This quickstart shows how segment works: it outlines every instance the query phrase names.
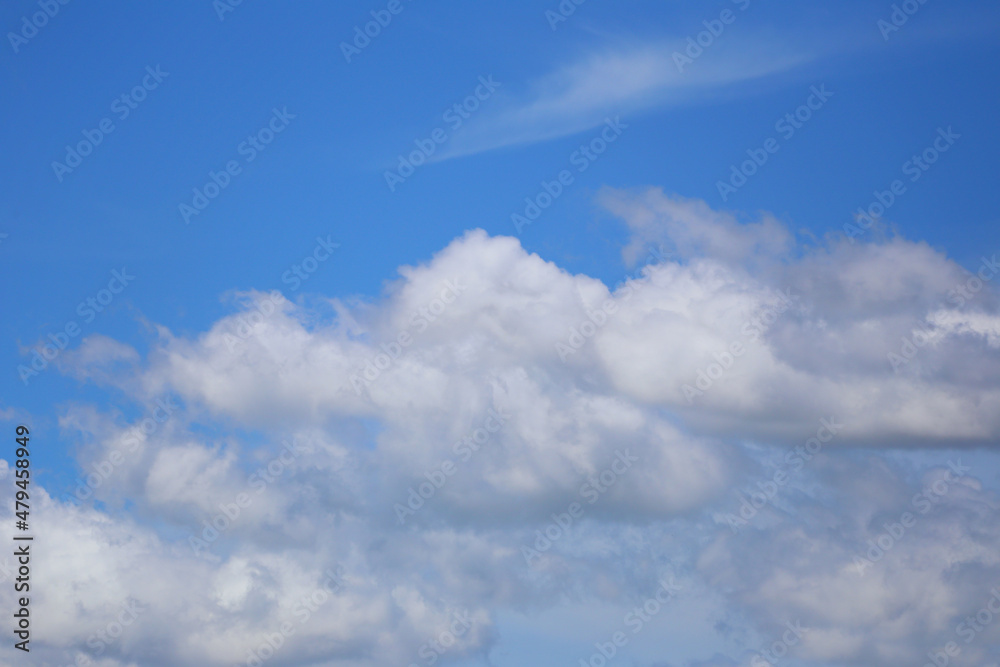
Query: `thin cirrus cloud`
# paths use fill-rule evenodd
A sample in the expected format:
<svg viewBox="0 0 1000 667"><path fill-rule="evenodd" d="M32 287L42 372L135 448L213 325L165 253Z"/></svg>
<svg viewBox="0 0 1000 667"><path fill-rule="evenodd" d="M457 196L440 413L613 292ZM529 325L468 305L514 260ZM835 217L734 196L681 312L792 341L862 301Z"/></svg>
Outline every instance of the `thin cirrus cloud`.
<svg viewBox="0 0 1000 667"><path fill-rule="evenodd" d="M807 62L813 56L803 52L792 52L734 39L730 43L713 43L691 62L678 61L673 54L685 52L687 40L652 43L637 47L592 53L556 69L532 82L523 93L509 93L498 98L498 106L475 117L455 134L446 150L435 158L439 161L512 146L530 144L578 133L599 125L609 116L635 113L691 102L719 92L724 87L788 71Z"/></svg>

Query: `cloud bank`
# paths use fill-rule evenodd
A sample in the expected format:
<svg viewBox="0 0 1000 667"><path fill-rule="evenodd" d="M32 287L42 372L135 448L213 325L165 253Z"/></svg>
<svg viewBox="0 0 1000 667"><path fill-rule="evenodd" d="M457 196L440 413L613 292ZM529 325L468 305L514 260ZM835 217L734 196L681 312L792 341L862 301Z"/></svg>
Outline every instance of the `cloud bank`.
<svg viewBox="0 0 1000 667"><path fill-rule="evenodd" d="M74 498L45 496L36 512L45 529L36 564L39 653L53 664L146 665L244 665L273 652L273 664L380 666L488 655L503 637L495 619L501 610L540 613L569 598L615 604L645 600L664 577L676 576L686 591L708 591L717 602L705 614L725 638L737 626L767 641L728 656L703 654L700 665L750 660L782 637L789 622L803 629L790 654L822 664L914 665L953 640L962 648L953 665L993 660L1000 622L956 628L986 605L1000 580L998 500L960 460L961 449L992 447L1000 431L1000 320L991 285L992 254L973 275L927 244L894 237L853 244L835 237L807 246L767 213L751 220L652 189L602 192L601 204L632 231L622 260L642 267L617 287L566 271L506 238L471 230L421 265L401 267L398 278L375 300L323 297L290 301L279 294L249 293L244 308L189 338L158 327L147 354L96 335L61 360L63 371L137 403L108 411L82 402L66 407L61 426L80 446L81 479ZM916 476L884 453L953 448L957 467L924 469ZM775 458L805 443L810 456L781 458L791 479L761 508L739 489L767 490ZM734 529L743 499L757 509Z"/></svg>

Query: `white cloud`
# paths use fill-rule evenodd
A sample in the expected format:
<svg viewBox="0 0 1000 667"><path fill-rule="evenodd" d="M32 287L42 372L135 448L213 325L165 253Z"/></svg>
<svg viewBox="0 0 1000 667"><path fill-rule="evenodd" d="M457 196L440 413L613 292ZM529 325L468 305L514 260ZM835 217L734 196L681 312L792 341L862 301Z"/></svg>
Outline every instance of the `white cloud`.
<svg viewBox="0 0 1000 667"><path fill-rule="evenodd" d="M793 656L825 664L886 665L923 664L930 650L938 651L953 640L963 652L952 664L978 665L988 658L990 645L1000 636L1000 624L989 625L977 636L958 629L964 618L979 611L991 597L991 589L1000 583L1000 536L995 523L1000 504L995 493L985 492L976 477L964 476L939 487L941 496L931 491L934 483L946 479L947 469L932 469L916 489L903 481L898 472L872 458L862 464L828 458L818 469L825 485L822 499L799 494L792 513L765 509L772 519L765 530L759 518L736 534L723 529L699 558L698 569L729 597L733 611L751 617L764 636L779 636L785 621L801 622L806 631L802 644L794 649ZM927 492L925 498L914 501L918 492Z"/></svg>
<svg viewBox="0 0 1000 667"><path fill-rule="evenodd" d="M484 111L461 128L451 139L447 148L435 159L445 159L513 145L532 143L578 133L602 124L607 116L629 115L660 107L677 106L714 93L723 87L789 70L810 59L803 53L783 52L772 46L765 47L728 34L695 63L681 70L673 58L674 52L683 52L687 45L685 39L611 49L589 54L538 79L524 93L498 95L499 108L495 111Z"/></svg>
<svg viewBox="0 0 1000 667"><path fill-rule="evenodd" d="M182 337L160 328L147 356L104 339L65 359L79 377L124 388L141 405L133 418L83 405L69 406L60 425L79 441L86 471L120 451L124 456L93 494L108 505L103 512L43 499L37 511L46 528L36 574L47 585L37 604L45 660L66 662L131 599L148 609L107 652L108 665L233 664L291 618L330 567L344 565L346 587L298 625L281 650L282 661L374 667L415 661L419 647L467 613L472 621L448 655L487 651L496 643L498 609L544 609L568 595L617 603L643 596L650 582L686 560L692 580L724 601L719 619L734 617L764 636L798 617L810 628L800 655L822 661L901 666L947 637L956 618L998 579L996 500L969 476L858 584L851 557L916 490L885 463L855 464L846 448L890 449L992 444L1000 431L993 300L960 307L946 300L947 291L967 278L961 267L928 246L899 238L854 246L834 240L805 248L771 215L747 222L699 203L652 191L604 193L602 199L633 233L625 258L634 260L647 243L669 243L679 256L644 269L640 279L616 290L525 252L516 239L469 231L422 265L406 267L376 302L336 301L331 309L282 302L242 330L243 312L225 317L199 336ZM705 518L731 499L733 486L761 470L755 446L803 442L825 416L845 424L795 497L737 536ZM586 513L533 564L526 564L520 548L575 501ZM918 325L933 328L934 338L897 374L886 359ZM683 392L735 341L746 347L692 402ZM584 493L624 450L639 460L589 503ZM394 507L424 482L435 486L423 506L401 526ZM504 419L476 451L455 449L493 414ZM197 556L188 541L214 520L221 522L207 555ZM221 527L240 493L251 499ZM179 406L160 422L156 411L171 400ZM448 460L454 473L435 477Z"/></svg>

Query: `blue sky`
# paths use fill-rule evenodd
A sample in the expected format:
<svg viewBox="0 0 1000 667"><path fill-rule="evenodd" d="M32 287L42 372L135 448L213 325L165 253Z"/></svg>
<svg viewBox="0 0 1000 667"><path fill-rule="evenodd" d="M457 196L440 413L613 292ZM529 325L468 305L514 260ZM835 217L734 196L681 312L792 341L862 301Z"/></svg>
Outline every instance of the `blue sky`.
<svg viewBox="0 0 1000 667"><path fill-rule="evenodd" d="M394 533L366 514L405 474L435 457L392 456L403 425L388 416L390 399L331 407L294 368L322 369L326 379L361 367L418 304L431 302L447 270L489 274L483 315L454 324L470 337L452 340L432 326L416 344L491 354L541 325L535 302L559 309L590 298L638 270L648 247L660 244L674 254L658 271L672 275L659 309L686 280L709 291L714 261L750 302L726 301L684 309L683 318L727 318L760 306L761 290L792 286L808 304L767 334L776 366L814 375L817 396L854 371L858 394L843 405L880 405L881 377L899 378L884 360L905 321L923 318L957 340L956 349L920 359L927 402L900 406L898 415L936 415L941 427L898 426L867 416L829 467L809 471L802 493L818 504L872 464L898 486L917 485L958 452L977 465L984 495L998 489L994 421L976 411L992 405L996 303L990 286L960 315L939 311L953 281L999 249L996 177L1000 10L991 2L927 0L891 32L892 2L584 2L557 22L558 2L451 3L375 2L242 3L225 12L208 0L150 4L66 3L34 33L22 27L40 3L17 0L0 9L4 136L0 253L6 308L0 331L0 416L7 428L31 423L38 485L63 500L117 433L140 422L159 398L172 395L185 415L152 437L202 443L207 470L250 470L283 437L327 438L377 458L343 465L392 472L358 475L342 485L364 498L364 511L315 491L359 531L362 550ZM574 360L597 354L604 361L561 376L525 347L469 368L513 385L516 370L546 369L550 392L585 392L638 407L645 429L674 428L706 447L735 448L691 454L725 486L768 459L755 446L784 448L819 418L766 402L785 389L802 396L801 376L750 380L754 398L687 404L648 385L661 360L711 359L709 343L676 354L624 335L590 342ZM722 508L694 490L662 517L648 494L606 509L585 530L660 546L659 562L686 574L688 613L670 612L675 623L630 645L632 665L745 665L771 626L752 620L759 609L712 589L707 518ZM573 561L554 568L534 592L481 593L489 627L455 664L576 664L630 607L626 581L645 580L636 559L615 576L584 537ZM192 367L211 362L214 340L246 314L247 301L274 290L284 294L280 329L281 372L250 355L256 375L227 370L226 379L198 376ZM182 549L197 512L152 493L152 467L97 502L95 509ZM453 440L479 417L425 417L418 398L473 370L430 365L407 405L422 416L412 438ZM876 636L841 654L816 641L802 664L893 664L912 655ZM509 529L476 499L427 520L426 530L472 530L476 539ZM530 536L539 517L573 499L534 489L527 476L505 481L527 495L511 501ZM902 186L876 228L845 246L844 226L898 179ZM38 375L24 376L35 349L73 323L80 327L63 352ZM307 398L214 394L230 382L281 387L295 383ZM561 179L557 197L528 225L518 228L511 217ZM108 652L120 664L181 664L182 649L155 663L122 641ZM134 276L92 320L83 304L108 287L117 271ZM434 146L428 160L390 188L386 175L421 146ZM424 597L452 604L437 561L427 560ZM718 185L753 154L767 160L723 199ZM391 664L393 652L354 662L301 651L294 664ZM359 49L344 51L374 12L392 19ZM87 644L40 639L50 659L68 661ZM70 170L62 169L68 148L100 134L100 142ZM396 631L403 653L427 621L399 602L414 623ZM218 567L230 573L252 539L234 538ZM185 216L213 176L225 185L201 212ZM541 281L529 288L495 271L506 262ZM710 28L718 31L680 67L677 55ZM813 100L809 118L790 131L780 121ZM310 257L318 268L299 284L287 273ZM512 284L532 297L519 307L501 297ZM566 456L586 469L611 451ZM301 355L329 335L339 351ZM370 555L367 572L404 567ZM912 158L930 150L936 161L914 172ZM801 349L795 336L824 341L820 350ZM508 307L518 313L500 325L486 320ZM567 472L538 475L567 486ZM598 583L569 586L573 575ZM186 635L159 637L169 647ZM655 334L634 322L635 336ZM517 251L497 238L516 237Z"/></svg>

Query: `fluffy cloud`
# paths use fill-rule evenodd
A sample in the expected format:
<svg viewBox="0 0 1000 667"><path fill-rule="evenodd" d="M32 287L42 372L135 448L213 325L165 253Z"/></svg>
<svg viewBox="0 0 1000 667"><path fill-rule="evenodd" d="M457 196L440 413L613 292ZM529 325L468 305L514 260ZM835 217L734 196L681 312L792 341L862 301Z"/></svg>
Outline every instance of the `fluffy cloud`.
<svg viewBox="0 0 1000 667"><path fill-rule="evenodd" d="M1000 634L1000 623L993 623L992 613L975 618L1000 588L1000 531L996 520L1000 499L981 484L958 459L949 467L930 469L917 485L908 484L897 471L874 457L858 462L834 458L815 466L827 492L820 498L798 493L786 509L768 506L746 526L721 531L697 561L699 570L732 601L732 611L754 617L767 646L782 635L786 622L800 623L805 635L791 651L796 657L826 664L885 665L921 664L928 661L927 651L938 652L953 641L960 651L950 664L984 665ZM1000 595L992 606L1000 612Z"/></svg>
<svg viewBox="0 0 1000 667"><path fill-rule="evenodd" d="M996 305L987 287L957 299L968 272L927 245L895 237L856 245L836 239L805 247L772 215L749 221L654 190L603 193L601 201L633 231L623 257L634 265L653 244L669 244L677 253L639 269L634 279L613 288L527 253L515 239L469 231L422 265L406 267L378 299L287 300L278 294L248 293L243 308L192 338L159 327L145 357L123 343L95 337L62 360L66 372L133 396L137 405L110 412L81 404L67 407L61 426L81 444L81 504L46 498L37 512L47 528L37 564L39 631L47 660L68 662L78 655L110 665L233 664L281 632L281 663L355 665L422 664L421 650L450 658L488 652L497 639L497 610L547 607L567 595L622 600L635 598L676 565L724 602L718 617L738 620L767 638L798 619L808 630L795 655L832 663L907 665L954 634L955 621L999 582L995 499L971 474L950 483L948 495L860 575L854 559L939 471L916 483L885 462L880 450L989 445L1000 430ZM766 453L812 437L822 417L843 424L792 494L737 534L710 518L732 498L731 488L764 473ZM144 609L118 640L89 641L131 603ZM327 595L316 594L328 572L341 568L343 585ZM983 660L990 630L962 655ZM704 654L701 664L731 664L726 656ZM875 452L864 465L852 458L857 447ZM578 504L569 529L557 524Z"/></svg>

